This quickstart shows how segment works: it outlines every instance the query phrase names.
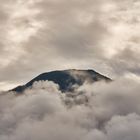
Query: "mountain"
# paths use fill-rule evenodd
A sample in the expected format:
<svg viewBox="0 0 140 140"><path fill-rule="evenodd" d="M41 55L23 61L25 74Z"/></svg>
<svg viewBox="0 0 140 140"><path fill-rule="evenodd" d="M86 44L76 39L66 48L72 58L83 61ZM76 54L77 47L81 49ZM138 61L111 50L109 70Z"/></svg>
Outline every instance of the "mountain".
<svg viewBox="0 0 140 140"><path fill-rule="evenodd" d="M9 91L13 91L16 92L21 93L26 89L30 88L33 84L34 82L39 81L47 81L45 80L51 81L59 85L59 87L62 92L71 91L73 90L73 86L76 85L80 86L81 85L85 82L89 82L91 83L96 82L102 80L107 81L111 81L111 79L105 76L104 76L93 70L79 70L72 69L68 70L58 71L53 71L45 73L43 73L33 79L29 82L24 85L20 86L17 87Z"/></svg>

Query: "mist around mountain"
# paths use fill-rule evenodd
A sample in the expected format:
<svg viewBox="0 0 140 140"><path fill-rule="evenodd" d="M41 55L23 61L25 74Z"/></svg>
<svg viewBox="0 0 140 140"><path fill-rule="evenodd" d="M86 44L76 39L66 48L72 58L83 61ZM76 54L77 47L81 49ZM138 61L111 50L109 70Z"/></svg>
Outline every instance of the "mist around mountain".
<svg viewBox="0 0 140 140"><path fill-rule="evenodd" d="M117 79L111 82L106 82L105 80L101 80L97 82L85 82L81 85L75 87L75 90L71 90L63 92L60 89L59 85L51 81L38 81L34 82L32 86L28 88L23 91L24 94L17 94L11 91L6 93L0 92L0 140L139 140L140 138L139 127L140 129L140 101L139 97L140 85L139 79L134 76L132 77L128 77Z"/></svg>
<svg viewBox="0 0 140 140"><path fill-rule="evenodd" d="M84 84L85 82L90 83L92 83L103 80L107 82L110 81L111 81L111 79L105 76L104 76L93 70L81 70L71 69L69 70L57 71L53 71L45 73L43 73L36 77L26 84L22 86L19 86L11 90L19 93L23 92L25 89L30 88L31 88L34 83L40 81L51 81L57 84L58 84L59 88L62 92L72 91L74 90L76 86L80 86Z"/></svg>

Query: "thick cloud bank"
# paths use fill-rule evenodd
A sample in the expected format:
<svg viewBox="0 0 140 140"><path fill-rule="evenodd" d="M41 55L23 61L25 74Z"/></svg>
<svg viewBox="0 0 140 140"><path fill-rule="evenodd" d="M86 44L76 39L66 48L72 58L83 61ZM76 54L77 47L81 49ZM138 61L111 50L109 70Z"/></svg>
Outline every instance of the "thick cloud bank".
<svg viewBox="0 0 140 140"><path fill-rule="evenodd" d="M130 140L140 140L140 135L139 131L140 127L140 105L139 107L140 99L140 92L139 79L134 76L132 77L128 77L114 81L115 82L107 83L99 82L95 84L91 85L85 84L76 90L72 93L61 93L59 90L57 85L51 82L42 82L42 81L35 83L31 89L26 90L23 95L16 95L13 93L1 93L0 102L0 140L66 140Z"/></svg>

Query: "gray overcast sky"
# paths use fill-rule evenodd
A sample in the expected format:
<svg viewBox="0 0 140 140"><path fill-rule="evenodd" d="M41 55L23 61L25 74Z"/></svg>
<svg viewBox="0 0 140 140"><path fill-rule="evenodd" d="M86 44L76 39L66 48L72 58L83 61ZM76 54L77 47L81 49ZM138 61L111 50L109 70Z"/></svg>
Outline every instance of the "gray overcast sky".
<svg viewBox="0 0 140 140"><path fill-rule="evenodd" d="M0 0L0 62L1 66L0 71L0 89L3 90L11 88L15 86L26 82L35 76L45 71L60 69L69 69L69 68L86 69L91 68L110 77L115 78L125 76L132 76L139 77L140 71L140 25L140 0L122 0L124 1L116 0Z"/></svg>

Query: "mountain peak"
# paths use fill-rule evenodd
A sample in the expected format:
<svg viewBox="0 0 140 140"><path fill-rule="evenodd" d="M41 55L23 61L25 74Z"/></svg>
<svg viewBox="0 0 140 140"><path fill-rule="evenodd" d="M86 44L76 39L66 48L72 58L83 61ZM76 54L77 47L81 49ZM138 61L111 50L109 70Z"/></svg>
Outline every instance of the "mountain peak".
<svg viewBox="0 0 140 140"><path fill-rule="evenodd" d="M11 90L12 91L16 92L21 93L26 89L30 88L33 84L34 82L41 81L51 81L59 85L59 87L62 92L71 91L73 90L73 86L76 85L80 86L81 85L86 82L93 83L102 80L107 81L111 81L111 79L107 77L102 75L95 71L91 69L85 70L69 69L67 70L60 70L48 72L43 73L33 79L24 85L20 86L17 87Z"/></svg>

